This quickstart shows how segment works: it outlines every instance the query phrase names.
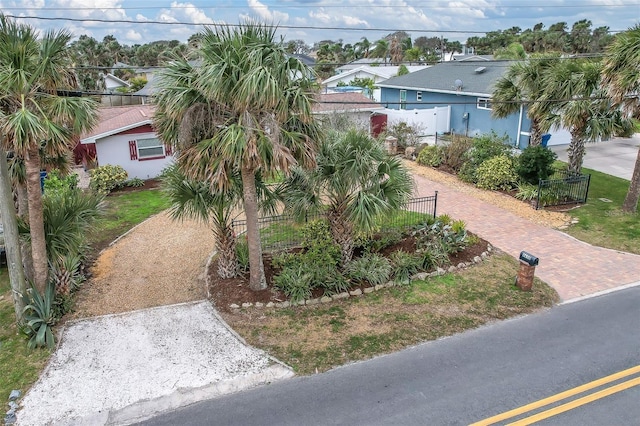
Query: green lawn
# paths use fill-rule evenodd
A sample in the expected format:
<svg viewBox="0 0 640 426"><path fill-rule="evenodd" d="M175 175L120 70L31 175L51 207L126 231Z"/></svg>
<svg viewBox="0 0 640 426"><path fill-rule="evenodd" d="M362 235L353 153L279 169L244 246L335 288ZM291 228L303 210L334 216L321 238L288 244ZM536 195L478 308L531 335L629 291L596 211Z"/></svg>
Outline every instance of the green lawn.
<svg viewBox="0 0 640 426"><path fill-rule="evenodd" d="M0 270L0 401L7 401L11 390L18 389L24 393L37 379L49 358L50 352L45 349L31 350L27 349L27 338L21 334L16 324L7 268L3 266ZM160 190L144 190L111 195L106 198L106 214L100 220L91 236L91 245L96 248L109 243L117 237L149 217L160 212L169 206L168 201Z"/></svg>
<svg viewBox="0 0 640 426"><path fill-rule="evenodd" d="M11 390L18 389L24 393L37 379L50 354L49 350L45 349L31 350L27 349L27 339L19 330L16 324L14 307L10 289L9 279L7 270L4 266L0 271L0 401L7 401Z"/></svg>
<svg viewBox="0 0 640 426"><path fill-rule="evenodd" d="M595 245L633 253L640 254L640 214L626 214L622 212L621 207L629 187L629 181L593 170L584 168L582 173L591 174L591 178L587 203L570 211L571 215L578 219L578 223L570 227L566 232L571 235L585 242Z"/></svg>

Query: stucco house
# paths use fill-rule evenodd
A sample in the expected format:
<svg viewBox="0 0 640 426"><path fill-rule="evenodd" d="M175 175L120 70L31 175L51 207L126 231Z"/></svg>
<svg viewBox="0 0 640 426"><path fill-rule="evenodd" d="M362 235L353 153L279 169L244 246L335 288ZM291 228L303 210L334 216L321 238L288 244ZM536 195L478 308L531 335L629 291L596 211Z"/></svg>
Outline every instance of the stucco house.
<svg viewBox="0 0 640 426"><path fill-rule="evenodd" d="M338 93L320 94L316 95L312 111L316 118L323 120L333 120L339 117L347 119L357 128L370 132L371 130L371 118L374 113L384 110L382 106L360 93L354 92L348 92L346 93Z"/></svg>
<svg viewBox="0 0 640 426"><path fill-rule="evenodd" d="M474 136L494 131L499 135L507 135L512 145L521 148L528 146L530 120L526 114L526 108L522 107L518 112L504 119L495 119L491 117L491 100L494 84L508 69L512 61L469 61L443 62L429 68L402 76L391 78L379 84L381 88L381 103L389 108L405 110L420 109L449 106L450 110L449 128L452 133Z"/></svg>
<svg viewBox="0 0 640 426"><path fill-rule="evenodd" d="M94 146L97 165L101 166L109 164L122 166L127 172L130 178L147 179L157 177L165 167L172 163L174 159L172 147L161 142L152 126L152 120L155 108L153 105L136 105L130 106L103 108L99 109L99 124L91 131L80 136L80 143L86 146L91 151Z"/></svg>

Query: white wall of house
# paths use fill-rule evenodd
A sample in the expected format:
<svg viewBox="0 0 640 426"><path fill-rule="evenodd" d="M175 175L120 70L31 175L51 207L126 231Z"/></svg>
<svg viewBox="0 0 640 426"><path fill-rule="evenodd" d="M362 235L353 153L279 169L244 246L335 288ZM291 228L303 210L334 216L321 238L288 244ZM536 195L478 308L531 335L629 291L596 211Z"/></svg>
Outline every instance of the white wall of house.
<svg viewBox="0 0 640 426"><path fill-rule="evenodd" d="M129 178L151 179L159 176L162 170L174 161L174 157L172 155L161 158L143 160L140 155L138 159L132 161L128 142L135 140L150 139L158 137L152 132L150 133L122 134L102 138L96 141L96 148L98 165L103 166L109 164L122 166L127 172Z"/></svg>

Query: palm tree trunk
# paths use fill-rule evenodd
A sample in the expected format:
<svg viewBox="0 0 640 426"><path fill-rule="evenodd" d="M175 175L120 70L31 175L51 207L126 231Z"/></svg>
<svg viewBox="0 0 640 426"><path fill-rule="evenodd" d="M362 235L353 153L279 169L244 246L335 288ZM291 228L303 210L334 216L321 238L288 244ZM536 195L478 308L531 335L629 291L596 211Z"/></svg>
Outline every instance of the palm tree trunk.
<svg viewBox="0 0 640 426"><path fill-rule="evenodd" d="M267 288L265 277L258 221L258 207L255 175L253 170L243 167L241 173L243 188L243 196L244 206L247 224L247 233L249 253L249 260L250 272L249 287L256 292Z"/></svg>
<svg viewBox="0 0 640 426"><path fill-rule="evenodd" d="M341 266L345 266L353 258L353 228L349 221L344 220L342 212L330 212L328 216L329 225L334 242L340 246L341 252Z"/></svg>
<svg viewBox="0 0 640 426"><path fill-rule="evenodd" d="M27 191L25 183L16 183L17 205L17 213L19 217L24 218L28 218L28 198Z"/></svg>
<svg viewBox="0 0 640 426"><path fill-rule="evenodd" d="M48 274L48 267L44 226L42 196L40 180L40 159L37 145L34 149L29 149L25 161L25 166L27 181L28 205L28 212L31 240L31 250L34 272L34 280L35 288L42 294L44 293L46 286Z"/></svg>
<svg viewBox="0 0 640 426"><path fill-rule="evenodd" d="M0 216L2 218L7 264L12 292L17 323L22 324L24 306L23 297L26 293L26 283L23 270L18 232L18 228L10 183L8 168L6 161L6 153L0 145Z"/></svg>
<svg viewBox="0 0 640 426"><path fill-rule="evenodd" d="M232 227L226 227L216 232L216 243L218 255L217 266L217 272L220 278L232 278L237 275L238 267L238 263L236 253L236 240Z"/></svg>
<svg viewBox="0 0 640 426"><path fill-rule="evenodd" d="M572 128L571 135L571 140L569 146L567 150L568 158L568 172L579 174L581 171L583 160L585 153L585 143L579 132L573 130Z"/></svg>
<svg viewBox="0 0 640 426"><path fill-rule="evenodd" d="M638 201L640 197L640 148L639 148L634 170L628 191L623 204L622 209L625 212L632 213L636 212Z"/></svg>
<svg viewBox="0 0 640 426"><path fill-rule="evenodd" d="M533 119L531 121L530 137L529 142L530 147L531 146L537 146L541 144L542 140L542 131L540 127L540 123L539 120Z"/></svg>

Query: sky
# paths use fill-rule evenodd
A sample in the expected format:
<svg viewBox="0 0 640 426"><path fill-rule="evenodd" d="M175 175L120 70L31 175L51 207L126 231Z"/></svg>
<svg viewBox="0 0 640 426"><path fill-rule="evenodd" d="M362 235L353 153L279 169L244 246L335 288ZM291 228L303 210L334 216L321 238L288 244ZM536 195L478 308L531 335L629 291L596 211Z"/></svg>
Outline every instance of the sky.
<svg viewBox="0 0 640 426"><path fill-rule="evenodd" d="M364 37L373 42L397 30L407 31L414 39L420 36L438 36L463 42L470 36L483 36L486 31L504 30L514 26L526 29L542 22L546 28L557 22L566 22L569 28L577 21L583 19L591 20L593 27L608 26L612 32L624 31L640 22L640 0L543 0L539 1L505 0L468 0L448 1L426 0L211 0L207 1L125 0L0 0L0 10L6 15L12 15L40 30L67 28L77 37L84 34L100 40L106 35L113 34L122 45L142 44L154 41L176 39L184 42L191 35L201 30L203 25L216 23L237 24L247 19L255 19L279 26L279 34L287 40L301 39L310 45L321 40L341 40L345 43L354 43Z"/></svg>

